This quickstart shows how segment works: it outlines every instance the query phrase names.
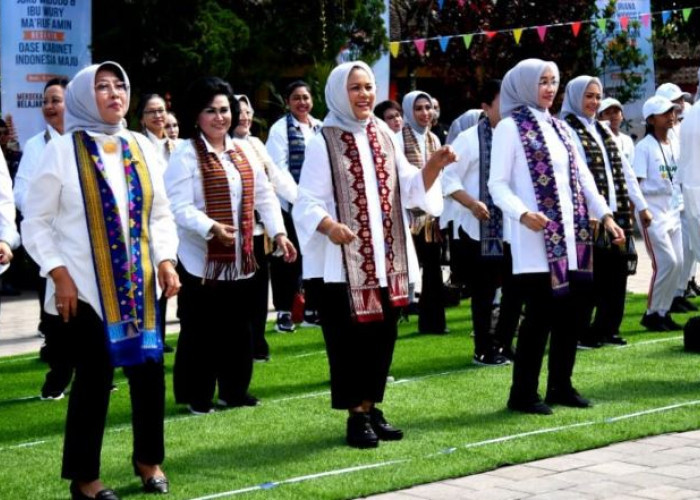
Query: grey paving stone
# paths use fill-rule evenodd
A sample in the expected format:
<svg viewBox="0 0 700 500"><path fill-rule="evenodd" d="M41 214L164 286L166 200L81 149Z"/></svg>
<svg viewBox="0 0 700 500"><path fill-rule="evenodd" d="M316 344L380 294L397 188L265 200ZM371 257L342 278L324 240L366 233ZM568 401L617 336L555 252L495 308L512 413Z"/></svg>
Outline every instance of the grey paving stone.
<svg viewBox="0 0 700 500"><path fill-rule="evenodd" d="M551 471L536 467L531 467L528 465L516 465L514 466L508 466L490 471L488 474L506 478L513 480L519 480L539 477L551 474Z"/></svg>
<svg viewBox="0 0 700 500"><path fill-rule="evenodd" d="M528 497L528 500L594 500L595 497L584 493L566 490L560 490L560 491L544 493Z"/></svg>
<svg viewBox="0 0 700 500"><path fill-rule="evenodd" d="M635 492L638 497L659 500L673 500L696 499L698 498L697 491L681 489L673 486L665 485L646 489Z"/></svg>
<svg viewBox="0 0 700 500"><path fill-rule="evenodd" d="M688 479L689 478L700 477L700 468L688 465L671 465L667 466L655 468L655 472L659 474L666 475L673 477Z"/></svg>
<svg viewBox="0 0 700 500"><path fill-rule="evenodd" d="M548 477L559 480L568 482L574 484L580 484L592 482L598 482L607 480L610 476L594 472L577 469L575 470L565 471Z"/></svg>
<svg viewBox="0 0 700 500"><path fill-rule="evenodd" d="M508 489L514 489L512 490L536 494L550 492L565 489L571 487L571 483L565 481L554 479L550 477L536 477L519 481L506 487Z"/></svg>
<svg viewBox="0 0 700 500"><path fill-rule="evenodd" d="M529 463L528 466L537 467L553 471L564 471L571 470L586 466L591 465L590 461L580 459L575 456L566 455L564 456L550 458Z"/></svg>
<svg viewBox="0 0 700 500"><path fill-rule="evenodd" d="M621 461L611 461L583 468L583 470L600 473L611 476L617 476L641 472L647 472L651 469L649 467L633 464L626 463Z"/></svg>
<svg viewBox="0 0 700 500"><path fill-rule="evenodd" d="M623 453L609 451L609 448L596 449L579 452L573 455L571 455L577 459L587 461L596 464L618 460L626 455Z"/></svg>
<svg viewBox="0 0 700 500"><path fill-rule="evenodd" d="M688 461L687 457L665 453L674 450L672 449L667 449L662 452L658 452L637 454L631 454L620 461L628 463L653 467L658 467L683 463ZM696 449L700 451L700 447Z"/></svg>
<svg viewBox="0 0 700 500"><path fill-rule="evenodd" d="M477 491L485 490L490 488L499 487L503 485L512 484L512 480L507 478L493 475L489 473L484 473L443 481L446 483L463 488L476 490Z"/></svg>
<svg viewBox="0 0 700 500"><path fill-rule="evenodd" d="M391 492L367 497L362 497L363 499L368 500L415 500L416 497L405 494L401 492Z"/></svg>
<svg viewBox="0 0 700 500"><path fill-rule="evenodd" d="M700 476L695 478L687 479L680 480L682 479L678 479L672 484L679 488L689 490L693 490L698 492L698 496L700 499Z"/></svg>
<svg viewBox="0 0 700 500"><path fill-rule="evenodd" d="M627 455L646 454L668 449L670 446L664 445L647 443L646 441L631 441L629 442L617 443L604 448L608 451L611 451Z"/></svg>
<svg viewBox="0 0 700 500"><path fill-rule="evenodd" d="M663 454L683 457L686 458L700 459L700 440L698 440L698 446L685 446L673 448L670 448L659 453Z"/></svg>
<svg viewBox="0 0 700 500"><path fill-rule="evenodd" d="M682 479L672 477L653 473L653 468L651 472L646 472L627 474L610 478L615 481L635 485L641 488L653 487L662 484L674 485L682 481Z"/></svg>
<svg viewBox="0 0 700 500"><path fill-rule="evenodd" d="M426 484L400 491L404 494L414 497L431 500L460 499L471 498L463 495L470 493L473 493L473 490L469 490L441 482L436 483Z"/></svg>
<svg viewBox="0 0 700 500"><path fill-rule="evenodd" d="M678 434L666 434L668 435L653 436L645 439L646 444L660 445L668 447L674 447L691 446L697 443L697 439L685 438Z"/></svg>
<svg viewBox="0 0 700 500"><path fill-rule="evenodd" d="M475 500L513 500L530 499L531 497L530 493L515 491L496 487L480 491L472 491L466 492L462 499Z"/></svg>
<svg viewBox="0 0 700 500"><path fill-rule="evenodd" d="M683 437L687 439L692 439L700 441L700 430L694 430L696 431L691 431L683 433Z"/></svg>
<svg viewBox="0 0 700 500"><path fill-rule="evenodd" d="M639 500L642 498L638 496L634 496L626 494L622 494L620 495L615 495L611 497L606 498L605 500Z"/></svg>
<svg viewBox="0 0 700 500"><path fill-rule="evenodd" d="M610 480L605 481L584 483L570 488L570 490L590 494L595 496L595 498L606 498L617 494L626 493L630 494L640 488L633 485Z"/></svg>

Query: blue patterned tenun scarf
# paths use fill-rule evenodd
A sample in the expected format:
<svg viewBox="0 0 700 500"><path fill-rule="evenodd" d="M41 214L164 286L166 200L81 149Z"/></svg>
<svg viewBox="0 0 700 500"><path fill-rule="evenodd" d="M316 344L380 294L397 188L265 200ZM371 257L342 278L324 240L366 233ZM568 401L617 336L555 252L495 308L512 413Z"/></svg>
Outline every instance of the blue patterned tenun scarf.
<svg viewBox="0 0 700 500"><path fill-rule="evenodd" d="M569 289L568 272L568 261L562 212L559 195L554 175L552 160L541 128L536 118L526 105L512 111L512 117L516 123L527 160L539 211L545 214L550 221L543 231L553 293L557 295L567 294ZM590 230L587 206L580 186L573 148L561 123L552 117L552 125L558 136L567 149L570 172L570 184L574 213L574 232L576 240L578 271L586 274L592 278L592 239Z"/></svg>
<svg viewBox="0 0 700 500"><path fill-rule="evenodd" d="M288 161L289 171L298 185L305 156L305 151L306 145L304 136L301 128L295 125L292 114L288 113L286 116L288 144ZM312 125L314 132L318 132L320 125Z"/></svg>
<svg viewBox="0 0 700 500"><path fill-rule="evenodd" d="M97 283L99 292L106 338L112 366L128 366L141 364L149 360L162 361L163 346L159 328L155 272L150 253L149 222L153 199L153 190L148 169L137 143L120 137L122 155L128 195L128 243L122 228L120 211L106 175L105 169L95 141L82 130L73 134L79 176L83 197Z"/></svg>
<svg viewBox="0 0 700 500"><path fill-rule="evenodd" d="M483 117L478 123L479 157L480 164L479 181L479 200L487 206L489 213L489 219L480 221L480 233L481 255L488 258L497 258L503 256L503 213L494 203L487 186L490 172L491 160L491 152L493 132L491 125L487 117Z"/></svg>

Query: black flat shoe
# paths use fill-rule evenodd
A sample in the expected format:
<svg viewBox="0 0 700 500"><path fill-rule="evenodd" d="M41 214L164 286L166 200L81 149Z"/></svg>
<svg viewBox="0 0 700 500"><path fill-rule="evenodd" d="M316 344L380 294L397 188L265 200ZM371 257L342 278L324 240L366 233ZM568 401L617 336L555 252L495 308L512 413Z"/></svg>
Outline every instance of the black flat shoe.
<svg viewBox="0 0 700 500"><path fill-rule="evenodd" d="M104 489L98 492L94 497L90 497L86 495L81 491L76 482L71 482L70 486L71 500L120 500L114 491L110 489Z"/></svg>
<svg viewBox="0 0 700 500"><path fill-rule="evenodd" d="M562 392L556 391L548 392L545 401L548 405L554 405L556 404L569 407L580 408L587 408L592 406L589 400L581 396L575 389L570 389L572 390Z"/></svg>
<svg viewBox="0 0 700 500"><path fill-rule="evenodd" d="M377 448L379 439L371 425L370 416L366 413L353 413L348 417L347 424L347 428L346 441L349 446L362 449L371 448Z"/></svg>
<svg viewBox="0 0 700 500"><path fill-rule="evenodd" d="M145 480L142 479L143 485L143 491L146 493L163 494L167 494L169 491L169 482L167 478L163 476L155 476Z"/></svg>
<svg viewBox="0 0 700 500"><path fill-rule="evenodd" d="M397 441L403 439L403 431L394 427L386 421L381 410L373 407L369 413L370 424L372 429L380 440L391 441Z"/></svg>
<svg viewBox="0 0 700 500"><path fill-rule="evenodd" d="M534 401L529 403L525 403L510 401L508 401L507 406L511 411L515 411L523 413L542 415L552 415L553 413L552 409L548 405L541 401Z"/></svg>

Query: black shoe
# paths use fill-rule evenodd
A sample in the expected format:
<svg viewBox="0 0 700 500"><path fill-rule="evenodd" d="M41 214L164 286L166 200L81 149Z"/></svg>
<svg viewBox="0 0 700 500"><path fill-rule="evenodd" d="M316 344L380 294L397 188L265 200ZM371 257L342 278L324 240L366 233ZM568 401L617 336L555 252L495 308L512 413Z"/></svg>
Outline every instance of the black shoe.
<svg viewBox="0 0 700 500"><path fill-rule="evenodd" d="M669 312L678 313L682 313L695 311L699 308L690 302L685 298L681 296L678 296L673 299Z"/></svg>
<svg viewBox="0 0 700 500"><path fill-rule="evenodd" d="M669 313L665 313L667 314L662 318L664 326L665 326L668 331L676 331L684 329L681 325L674 321Z"/></svg>
<svg viewBox="0 0 700 500"><path fill-rule="evenodd" d="M509 400L507 404L508 410L531 414L548 415L554 414L552 410L548 405L541 401L536 401L528 403L522 403Z"/></svg>
<svg viewBox="0 0 700 500"><path fill-rule="evenodd" d="M290 312L282 311L283 312L278 312L275 330L282 333L293 333L296 328L292 320L292 316Z"/></svg>
<svg viewBox="0 0 700 500"><path fill-rule="evenodd" d="M74 480L70 485L71 500L120 500L114 491L110 489L104 489L98 492L94 497L90 497L84 494L79 488L76 482Z"/></svg>
<svg viewBox="0 0 700 500"><path fill-rule="evenodd" d="M640 324L650 331L657 332L661 332L670 331L665 322L663 317L656 312L652 313L645 313L640 322Z"/></svg>
<svg viewBox="0 0 700 500"><path fill-rule="evenodd" d="M317 327L321 326L320 318L317 311L313 310L305 310L304 312L303 321L301 326L306 327Z"/></svg>
<svg viewBox="0 0 700 500"><path fill-rule="evenodd" d="M685 308L690 312L696 312L699 310L698 306L697 306L684 297L680 297L682 303Z"/></svg>
<svg viewBox="0 0 700 500"><path fill-rule="evenodd" d="M506 357L494 350L488 351L490 352L480 354L476 353L473 358L473 363L477 365L484 366L504 366L510 364L510 360Z"/></svg>
<svg viewBox="0 0 700 500"><path fill-rule="evenodd" d="M612 335L604 338L603 340L603 344L606 345L622 346L627 345L627 341L623 338L616 334L617 335Z"/></svg>
<svg viewBox="0 0 700 500"><path fill-rule="evenodd" d="M585 339L578 342L577 347L577 349L584 350L590 350L599 348L603 346L604 345L600 342L596 340L589 339Z"/></svg>
<svg viewBox="0 0 700 500"><path fill-rule="evenodd" d="M348 417L347 426L346 443L352 447L364 449L377 447L379 439L377 435L371 426L370 417L367 413L353 413Z"/></svg>
<svg viewBox="0 0 700 500"><path fill-rule="evenodd" d="M511 361L511 362L514 361L515 356L515 352L513 351L512 347L508 346L502 346L497 348L497 353Z"/></svg>
<svg viewBox="0 0 700 500"><path fill-rule="evenodd" d="M245 394L244 396L238 399L228 400L219 399L217 403L219 405L227 408L250 407L255 407L261 404L260 400L250 394Z"/></svg>
<svg viewBox="0 0 700 500"><path fill-rule="evenodd" d="M397 441L403 439L403 431L396 428L387 422L383 415L383 412L375 407L373 407L369 413L370 424L377 437L381 440L390 441Z"/></svg>
<svg viewBox="0 0 700 500"><path fill-rule="evenodd" d="M166 353L172 353L175 351L173 347L169 345L164 343L163 348L163 352Z"/></svg>
<svg viewBox="0 0 700 500"><path fill-rule="evenodd" d="M570 390L564 391L549 391L544 401L549 405L559 405L577 408L587 408L592 406L591 402L580 395L575 389L571 388Z"/></svg>
<svg viewBox="0 0 700 500"><path fill-rule="evenodd" d="M41 397L40 395L40 400L44 401L51 400L56 401L54 400L59 400L64 399L65 395L64 391L58 390L53 391L49 390L42 390Z"/></svg>
<svg viewBox="0 0 700 500"><path fill-rule="evenodd" d="M144 493L167 494L169 491L169 480L164 476L153 476L147 479L144 479L138 466L136 460L132 459L132 463L135 475L141 478Z"/></svg>
<svg viewBox="0 0 700 500"><path fill-rule="evenodd" d="M688 290L693 292L695 296L700 296L700 286L696 281L694 276L688 283Z"/></svg>
<svg viewBox="0 0 700 500"><path fill-rule="evenodd" d="M214 413L214 409L210 402L206 404L192 404L188 405L188 409L191 414L196 415L204 415Z"/></svg>
<svg viewBox="0 0 700 500"><path fill-rule="evenodd" d="M265 363L269 361L270 360L270 356L268 355L256 355L253 357L253 361L256 363Z"/></svg>

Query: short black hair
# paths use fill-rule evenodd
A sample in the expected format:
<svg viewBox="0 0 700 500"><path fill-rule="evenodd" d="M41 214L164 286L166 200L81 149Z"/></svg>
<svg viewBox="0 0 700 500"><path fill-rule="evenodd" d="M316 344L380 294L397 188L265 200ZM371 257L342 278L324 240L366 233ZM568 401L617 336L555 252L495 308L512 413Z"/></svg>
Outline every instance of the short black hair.
<svg viewBox="0 0 700 500"><path fill-rule="evenodd" d="M66 88L69 80L63 77L57 77L49 80L47 82L44 87L43 92L45 93L48 88L57 85L61 86L64 90Z"/></svg>
<svg viewBox="0 0 700 500"><path fill-rule="evenodd" d="M192 83L187 92L187 96L180 123L180 129L191 137L196 135L197 131L197 119L202 110L208 107L215 97L222 94L228 98L231 110L232 120L231 127L229 133L238 125L239 117L239 104L229 83L218 77L207 76L199 78Z"/></svg>
<svg viewBox="0 0 700 500"><path fill-rule="evenodd" d="M156 93L147 93L142 95L140 100L136 109L136 114L138 119L142 119L146 104L152 99L157 98L161 99L165 104L165 99L160 95Z"/></svg>
<svg viewBox="0 0 700 500"><path fill-rule="evenodd" d="M296 80L287 85L285 89L283 97L287 102L290 98L292 93L298 88L302 87L306 88L310 92L311 90L309 84L302 80Z"/></svg>
<svg viewBox="0 0 700 500"><path fill-rule="evenodd" d="M490 105L498 95L500 91L502 83L502 80L498 79L490 79L485 82L480 89L478 94L479 102L480 104L484 103Z"/></svg>
<svg viewBox="0 0 700 500"><path fill-rule="evenodd" d="M393 109L397 111L403 116L403 111L401 105L397 102L393 100L386 100L381 102L375 106L374 113L378 118L383 119L384 115L388 110Z"/></svg>

